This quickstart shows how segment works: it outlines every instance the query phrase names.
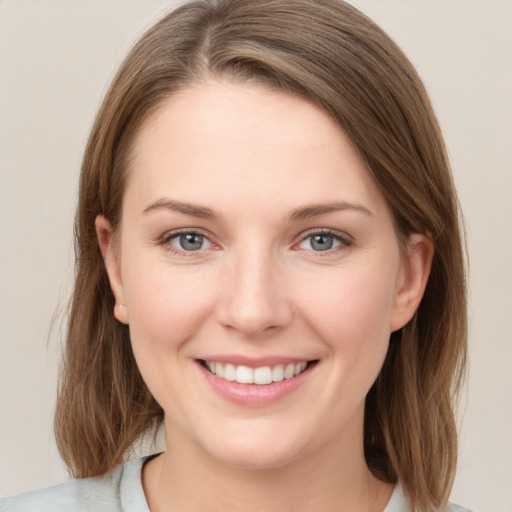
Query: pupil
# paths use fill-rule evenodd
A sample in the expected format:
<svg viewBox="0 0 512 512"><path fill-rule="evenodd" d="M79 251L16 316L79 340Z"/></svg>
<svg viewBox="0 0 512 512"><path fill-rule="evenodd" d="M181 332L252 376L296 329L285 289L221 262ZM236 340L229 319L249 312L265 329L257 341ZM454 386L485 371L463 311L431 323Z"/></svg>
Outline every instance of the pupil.
<svg viewBox="0 0 512 512"><path fill-rule="evenodd" d="M201 249L203 242L203 236L196 234L184 234L180 236L180 243L181 247L185 250L192 251Z"/></svg>
<svg viewBox="0 0 512 512"><path fill-rule="evenodd" d="M331 249L333 245L333 237L329 235L314 235L312 238L311 245L314 250L319 251L325 251Z"/></svg>

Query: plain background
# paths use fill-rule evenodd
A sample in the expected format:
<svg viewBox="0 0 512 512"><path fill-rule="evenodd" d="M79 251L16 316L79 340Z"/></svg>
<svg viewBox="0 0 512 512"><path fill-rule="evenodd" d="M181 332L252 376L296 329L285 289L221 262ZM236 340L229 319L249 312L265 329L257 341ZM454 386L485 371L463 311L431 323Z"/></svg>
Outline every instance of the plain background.
<svg viewBox="0 0 512 512"><path fill-rule="evenodd" d="M0 308L1 312L0 333L0 494L6 495L56 483L67 477L52 440L52 419L63 314L68 298L73 268L72 227L81 154L96 111L110 79L126 51L150 24L177 2L157 0L0 0ZM479 512L512 512L512 338L512 205L512 0L352 0L386 30L400 44L417 67L426 84L446 138L467 225L470 265L470 368L467 397L462 406L460 462L452 499Z"/></svg>

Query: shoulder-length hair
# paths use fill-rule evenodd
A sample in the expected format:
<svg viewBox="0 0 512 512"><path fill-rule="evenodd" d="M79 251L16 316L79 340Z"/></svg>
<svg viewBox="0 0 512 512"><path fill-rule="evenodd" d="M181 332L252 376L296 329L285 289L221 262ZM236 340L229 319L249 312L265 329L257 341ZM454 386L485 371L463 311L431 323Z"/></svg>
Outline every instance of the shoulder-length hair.
<svg viewBox="0 0 512 512"><path fill-rule="evenodd" d="M83 160L75 227L76 273L55 422L57 442L62 455L74 477L100 475L124 461L124 454L141 435L162 421L164 413L149 392L139 372L131 350L128 328L113 317L114 302L95 232L95 216L102 214L109 220L114 230L119 223L126 175L125 170L134 135L145 118L178 89L212 78L239 83L254 82L306 98L328 112L354 143L391 210L399 241L413 233L427 234L435 248L431 272L423 299L411 322L390 337L390 347L382 370L366 399L364 444L367 466L381 481L401 483L414 506L427 511L446 502L453 482L457 455L457 437L453 408L466 363L466 296L463 246L458 203L440 130L422 82L404 54L379 27L356 9L339 0L201 0L185 4L162 19L147 32L128 55L110 86L93 126Z"/></svg>

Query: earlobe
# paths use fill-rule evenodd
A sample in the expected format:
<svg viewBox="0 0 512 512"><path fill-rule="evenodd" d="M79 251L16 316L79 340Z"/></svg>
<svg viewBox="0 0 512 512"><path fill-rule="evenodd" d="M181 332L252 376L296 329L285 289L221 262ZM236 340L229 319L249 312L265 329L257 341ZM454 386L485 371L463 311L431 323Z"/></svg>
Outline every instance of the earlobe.
<svg viewBox="0 0 512 512"><path fill-rule="evenodd" d="M423 296L429 277L434 252L434 248L431 239L424 235L414 234L409 237L407 247L407 255L403 262L397 286L391 319L390 328L391 332L398 330L408 323L413 316L419 305Z"/></svg>
<svg viewBox="0 0 512 512"><path fill-rule="evenodd" d="M124 292L118 251L113 247L113 231L109 222L104 216L98 215L95 220L95 227L99 245L103 258L113 294L115 298L116 303L114 307L114 316L120 323L128 324L128 312L125 303Z"/></svg>
<svg viewBox="0 0 512 512"><path fill-rule="evenodd" d="M116 304L114 308L114 315L118 321L124 324L128 324L128 313L125 305L123 304L118 304L116 301Z"/></svg>

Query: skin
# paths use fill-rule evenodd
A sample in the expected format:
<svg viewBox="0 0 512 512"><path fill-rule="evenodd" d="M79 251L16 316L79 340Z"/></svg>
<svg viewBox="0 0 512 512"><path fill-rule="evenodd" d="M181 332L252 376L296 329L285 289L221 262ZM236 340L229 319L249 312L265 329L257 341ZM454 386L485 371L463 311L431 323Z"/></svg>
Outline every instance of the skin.
<svg viewBox="0 0 512 512"><path fill-rule="evenodd" d="M96 226L116 302L115 315L119 321L129 324L134 354L147 385L164 410L167 452L145 464L142 481L151 511L225 510L264 511L383 511L393 487L381 482L368 471L363 455L363 423L365 396L378 375L387 351L390 332L401 328L411 318L423 295L432 256L432 245L425 236L411 235L405 255L400 251L389 208L350 141L326 113L304 99L259 86L209 81L183 90L169 98L141 127L134 143L119 232L113 234L107 219L98 216ZM196 359L229 354L257 357L281 356L318 361L298 389L264 408L233 404L212 391ZM205 236L199 250L185 251L175 230L184 230ZM333 247L325 252L312 243L311 234L322 234Z"/></svg>

